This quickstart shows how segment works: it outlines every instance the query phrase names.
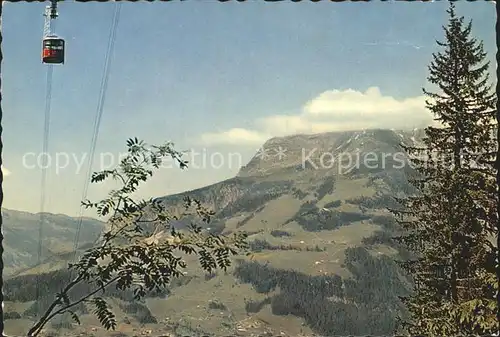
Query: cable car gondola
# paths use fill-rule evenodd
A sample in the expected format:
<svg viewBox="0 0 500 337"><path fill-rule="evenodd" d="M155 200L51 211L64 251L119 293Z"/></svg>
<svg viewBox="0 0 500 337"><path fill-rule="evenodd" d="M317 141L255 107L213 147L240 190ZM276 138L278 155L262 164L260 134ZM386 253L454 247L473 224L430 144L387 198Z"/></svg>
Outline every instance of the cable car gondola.
<svg viewBox="0 0 500 337"><path fill-rule="evenodd" d="M43 38L42 47L42 62L46 64L64 64L65 56L65 42L62 38L55 35L50 35Z"/></svg>

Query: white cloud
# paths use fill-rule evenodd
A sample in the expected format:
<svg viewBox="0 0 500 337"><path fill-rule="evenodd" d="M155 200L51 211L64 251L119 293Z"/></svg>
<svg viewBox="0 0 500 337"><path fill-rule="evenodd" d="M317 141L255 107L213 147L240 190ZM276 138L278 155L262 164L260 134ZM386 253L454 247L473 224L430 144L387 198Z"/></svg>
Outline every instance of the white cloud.
<svg viewBox="0 0 500 337"><path fill-rule="evenodd" d="M371 87L364 93L350 89L343 91L336 90L326 91L307 103L304 108L306 114L315 116L324 115L342 115L361 114L367 116L371 115L392 114L403 113L423 108L426 99L422 96L418 97L405 99L399 101L390 96L383 96L377 87Z"/></svg>
<svg viewBox="0 0 500 337"><path fill-rule="evenodd" d="M266 135L261 133L257 131L248 130L240 128L233 128L227 131L216 133L207 133L202 135L201 140L204 144L231 144L235 143L240 144L253 144L265 142L269 137L271 135Z"/></svg>
<svg viewBox="0 0 500 337"><path fill-rule="evenodd" d="M4 177L12 175L11 174L11 172L2 165L1 168L2 172Z"/></svg>
<svg viewBox="0 0 500 337"><path fill-rule="evenodd" d="M337 131L343 131L373 128L412 128L426 126L433 123L433 117L425 108L426 96L421 96L399 99L389 96L383 96L378 87L372 87L364 92L357 91L350 89L342 91L338 90L327 90L303 105L301 114L294 115L278 115L270 116L256 120L254 130L234 128L225 132L204 134L201 139L204 144L246 144L257 145L261 144L271 137L276 136L283 136L295 134L307 134Z"/></svg>

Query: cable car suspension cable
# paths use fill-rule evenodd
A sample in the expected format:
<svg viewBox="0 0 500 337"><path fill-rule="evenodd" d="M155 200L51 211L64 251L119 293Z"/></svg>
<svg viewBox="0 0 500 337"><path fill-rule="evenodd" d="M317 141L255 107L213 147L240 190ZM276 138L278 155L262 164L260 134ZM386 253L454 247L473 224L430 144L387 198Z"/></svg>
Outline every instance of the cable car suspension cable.
<svg viewBox="0 0 500 337"><path fill-rule="evenodd" d="M117 29L120 17L121 3L117 1L115 4L115 8L107 49L105 56L105 62L99 95L98 102L90 148L90 152L88 166L87 174L82 195L82 201L86 199L92 173L92 168L95 151L102 118L104 105L106 97L109 76L111 67L112 55L116 38ZM81 205L80 209L78 223L74 241L72 263L76 258L83 218L83 208ZM68 281L71 281L72 274L72 270L70 270ZM61 328L61 324L57 330L57 334Z"/></svg>
<svg viewBox="0 0 500 337"><path fill-rule="evenodd" d="M48 64L46 79L46 95L45 100L44 123L42 152L47 160L50 130L50 119L52 95L52 86L53 66ZM40 265L42 261L43 245L43 228L45 216L44 212L45 210L46 193L47 171L47 164L42 167L40 204L38 240L37 265ZM46 13L45 11L46 20L45 20L43 36L44 38L52 32L51 20L55 18L58 14L55 12L56 4L54 0L51 5L46 7ZM40 296L39 289L39 283L37 280L35 297L37 302Z"/></svg>
<svg viewBox="0 0 500 337"><path fill-rule="evenodd" d="M50 64L47 70L46 89L44 127L43 142L42 151L47 157L48 149L48 144L50 129L50 120L51 102L52 82L53 66ZM44 212L45 210L45 201L46 197L45 193L46 189L47 173L47 165L43 165L42 169L41 188L39 223L38 244L37 265L41 264L43 246L42 242L43 236L43 228L45 216ZM38 283L37 281L36 294L36 301L39 297L39 290Z"/></svg>
<svg viewBox="0 0 500 337"><path fill-rule="evenodd" d="M95 120L94 123L94 128L91 142L89 159L87 172L82 195L82 201L86 199L92 174L92 168L95 151L102 118L104 105L106 96L110 71L112 57L118 24L120 19L121 3L117 1L115 4L115 9L113 17L113 21L108 42L108 45L105 57L105 63L99 96ZM81 231L83 216L83 207L80 207L79 217L77 230L74 242L74 259L76 256L76 251L78 247L80 231Z"/></svg>
<svg viewBox="0 0 500 337"><path fill-rule="evenodd" d="M115 8L112 25L110 31L107 49L105 56L105 62L99 95L97 108L90 148L90 152L87 173L82 194L82 201L86 199L92 173L93 158L94 156L103 113L103 109L106 96L111 65L112 57L118 24L119 23L121 7L121 2L115 2ZM74 241L72 263L76 258L83 219L83 205L80 208L78 223ZM72 275L72 270L70 270L68 282L71 281ZM61 328L61 324L57 330L57 335Z"/></svg>

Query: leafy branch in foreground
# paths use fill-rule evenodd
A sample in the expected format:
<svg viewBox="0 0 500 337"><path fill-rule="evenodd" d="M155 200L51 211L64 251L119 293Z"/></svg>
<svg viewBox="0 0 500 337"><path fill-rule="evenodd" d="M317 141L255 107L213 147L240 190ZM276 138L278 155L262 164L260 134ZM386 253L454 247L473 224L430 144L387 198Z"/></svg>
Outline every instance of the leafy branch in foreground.
<svg viewBox="0 0 500 337"><path fill-rule="evenodd" d="M111 178L121 184L120 188L110 192L108 198L96 203L84 200L83 205L87 208L94 208L101 217L111 215L107 223L107 229L100 242L94 247L84 252L77 262L69 265L70 273L74 274L39 320L28 332L28 336L37 336L41 330L53 317L67 313L79 324L78 314L71 310L80 304L85 303L94 307L94 313L105 328L115 330L116 320L103 295L97 297L98 293L104 294L107 287L113 286L120 291L133 291L135 299L139 300L145 297L148 292L164 292L172 279L180 276L187 265L181 255L196 255L203 270L210 272L218 268L225 270L231 264L230 255L236 255L247 249L246 234L237 232L230 237L212 234L202 229L210 220L214 213L203 207L200 202L186 197L183 212L175 216L166 209L160 200L155 199L136 201L130 196L138 190L139 185L153 176L153 171L158 170L166 158L175 160L182 168L187 168L187 162L182 160L182 154L172 149L172 144L168 143L162 146L148 146L137 138L127 140L128 153L116 169L93 173L91 183L99 183ZM70 291L80 284L91 285L89 293L71 298ZM171 223L182 219L190 219L190 226L185 230L177 232Z"/></svg>

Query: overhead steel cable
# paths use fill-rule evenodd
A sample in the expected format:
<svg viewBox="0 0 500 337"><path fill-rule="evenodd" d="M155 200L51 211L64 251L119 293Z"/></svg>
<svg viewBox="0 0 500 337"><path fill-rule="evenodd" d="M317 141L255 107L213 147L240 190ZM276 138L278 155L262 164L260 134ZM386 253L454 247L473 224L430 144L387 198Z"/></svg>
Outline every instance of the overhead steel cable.
<svg viewBox="0 0 500 337"><path fill-rule="evenodd" d="M92 138L90 148L90 152L87 171L82 196L82 201L87 198L88 190L92 174L92 168L94 161L94 156L100 128L106 96L113 52L120 15L121 9L121 2L117 1L115 4L115 8L112 25L110 31L107 50L105 56L105 62L97 107ZM73 260L76 256L83 219L83 206L80 207L79 218L74 243L74 253Z"/></svg>
<svg viewBox="0 0 500 337"><path fill-rule="evenodd" d="M50 123L52 92L52 86L53 66L49 65L47 69L46 82L46 91L45 104L44 121L43 142L42 149L45 159L47 159L49 146ZM47 177L47 166L45 162L41 168L42 172L41 183L40 204L39 223L38 242L37 265L41 264L43 251L43 231L45 216L46 189ZM36 289L36 302L39 298L39 283L37 280Z"/></svg>
<svg viewBox="0 0 500 337"><path fill-rule="evenodd" d="M108 84L112 61L112 54L113 54L117 30L121 12L121 2L117 1L116 0L112 23L108 40L108 44L105 56L105 62L101 81L99 94L90 147L90 151L88 163L88 167L82 194L82 200L86 200L92 174L92 167L94 162L94 158L104 107L107 92ZM71 262L75 260L77 255L81 229L83 221L83 205L80 209L73 247L73 254ZM72 270L70 270L68 282L70 282L72 277ZM61 328L61 324L57 330L57 335Z"/></svg>
<svg viewBox="0 0 500 337"><path fill-rule="evenodd" d="M41 182L40 201L39 224L38 238L37 265L41 265L43 250L43 231L45 216L46 188L47 182L47 169L48 167L45 162L48 158L49 145L50 125L52 94L53 65L48 65L46 76L46 91L44 117L44 126L42 144L42 153L45 159L44 163L41 166ZM52 33L55 25L52 22L53 17L50 16L49 7L47 7L45 12L46 20L45 20L43 36L44 38ZM40 289L39 285L40 281L40 276L38 273L37 275L35 299L37 303L40 298Z"/></svg>

